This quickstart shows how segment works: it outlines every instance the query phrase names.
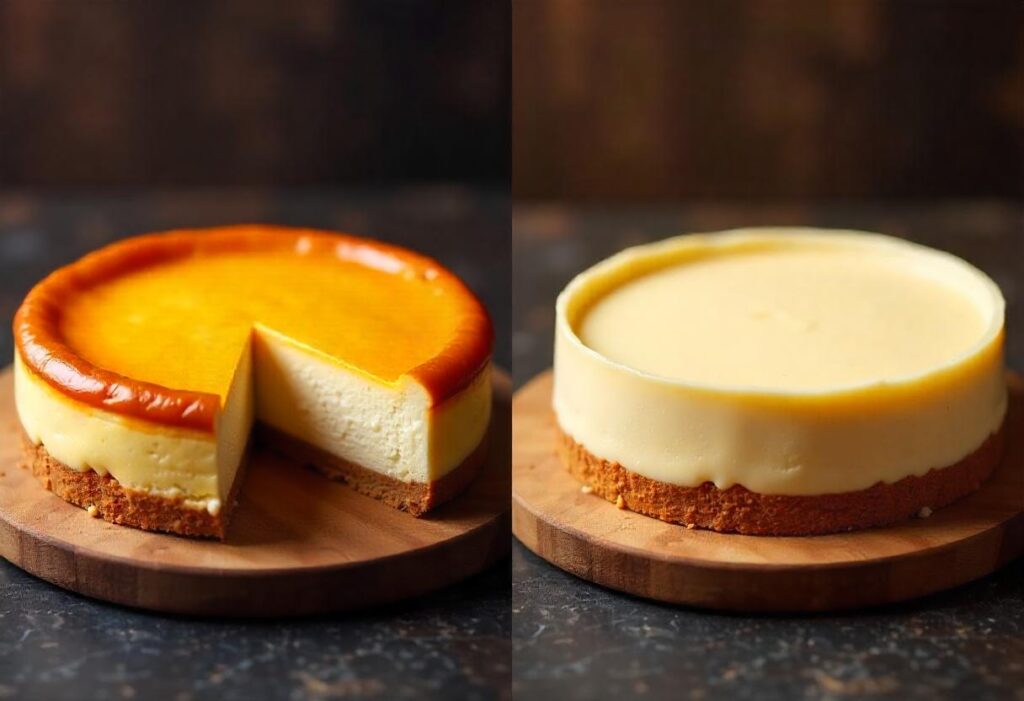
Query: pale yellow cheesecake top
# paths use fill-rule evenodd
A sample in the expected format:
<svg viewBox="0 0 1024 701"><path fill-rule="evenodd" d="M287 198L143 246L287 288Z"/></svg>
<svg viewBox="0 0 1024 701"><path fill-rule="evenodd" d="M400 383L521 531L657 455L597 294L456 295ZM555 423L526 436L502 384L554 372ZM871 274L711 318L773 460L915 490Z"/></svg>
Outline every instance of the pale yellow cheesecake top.
<svg viewBox="0 0 1024 701"><path fill-rule="evenodd" d="M903 251L871 255L850 246L778 246L767 250L711 252L631 280L594 302L578 323L578 335L587 346L624 365L675 380L705 384L781 390L817 390L893 380L939 366L964 353L981 339L991 320L992 306L961 280L942 278L927 266L915 265Z"/></svg>
<svg viewBox="0 0 1024 701"><path fill-rule="evenodd" d="M658 481L693 487L710 480L722 489L737 483L760 493L819 494L857 490L954 464L969 454L1000 426L1007 405L1002 356L1004 303L997 286L981 272L954 256L893 238L873 234L795 229L753 229L716 234L684 236L624 251L577 276L560 296L557 313L554 406L561 429L595 455Z"/></svg>

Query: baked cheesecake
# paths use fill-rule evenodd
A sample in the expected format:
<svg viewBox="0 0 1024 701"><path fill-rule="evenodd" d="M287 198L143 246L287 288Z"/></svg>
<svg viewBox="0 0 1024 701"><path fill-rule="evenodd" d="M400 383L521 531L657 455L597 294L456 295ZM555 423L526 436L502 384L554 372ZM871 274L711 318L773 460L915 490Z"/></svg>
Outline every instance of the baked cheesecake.
<svg viewBox="0 0 1024 701"><path fill-rule="evenodd" d="M394 507L419 516L457 493L470 481L481 460L491 407L490 362L493 330L484 307L456 277L434 261L401 248L341 234L261 225L144 235L109 245L48 276L29 293L14 318L16 407L26 437L27 463L50 490L101 518L136 527L193 536L224 538L255 421L274 445Z"/></svg>
<svg viewBox="0 0 1024 701"><path fill-rule="evenodd" d="M574 476L620 507L691 527L761 535L821 534L875 526L930 512L976 489L1000 461L1007 392L1003 364L1004 300L994 281L956 256L890 237L859 232L794 229L752 229L681 237L625 250L575 277L558 298L553 397L561 459Z"/></svg>

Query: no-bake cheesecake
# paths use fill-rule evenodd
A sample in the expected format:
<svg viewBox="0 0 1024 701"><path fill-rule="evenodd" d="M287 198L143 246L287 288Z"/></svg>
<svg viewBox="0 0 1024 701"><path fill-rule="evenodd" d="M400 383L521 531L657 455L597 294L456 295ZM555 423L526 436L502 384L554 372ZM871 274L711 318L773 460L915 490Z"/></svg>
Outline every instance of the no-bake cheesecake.
<svg viewBox="0 0 1024 701"><path fill-rule="evenodd" d="M241 226L141 236L115 243L49 275L29 293L14 318L16 407L26 436L27 461L50 490L96 515L117 523L192 536L224 537L255 421L273 444L390 505L420 516L467 485L481 461L491 408L490 361L493 334L487 313L471 292L451 273L432 260L400 248L341 234L262 226Z"/></svg>
<svg viewBox="0 0 1024 701"><path fill-rule="evenodd" d="M885 524L936 509L976 489L1000 461L1007 396L1003 362L1004 300L997 286L976 268L949 254L878 234L797 229L753 229L713 234L683 236L621 252L577 276L558 298L553 399L561 458L571 472L595 492L625 508L687 526L751 534L820 534Z"/></svg>

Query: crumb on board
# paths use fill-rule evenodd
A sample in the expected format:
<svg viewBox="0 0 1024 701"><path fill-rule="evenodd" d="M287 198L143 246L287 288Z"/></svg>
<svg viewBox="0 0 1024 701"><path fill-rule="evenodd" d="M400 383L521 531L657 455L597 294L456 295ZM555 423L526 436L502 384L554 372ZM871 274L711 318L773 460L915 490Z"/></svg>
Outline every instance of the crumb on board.
<svg viewBox="0 0 1024 701"><path fill-rule="evenodd" d="M626 510L626 504L624 499L621 494L617 495L615 504L618 509L622 510Z"/></svg>
<svg viewBox="0 0 1024 701"><path fill-rule="evenodd" d="M593 492L593 488L589 485L582 485L580 488L580 492L584 494L590 494Z"/></svg>
<svg viewBox="0 0 1024 701"><path fill-rule="evenodd" d="M89 505L86 509L89 516L94 518L98 518L100 514L98 508L94 505Z"/></svg>
<svg viewBox="0 0 1024 701"><path fill-rule="evenodd" d="M926 506L921 508L917 515L920 518L927 518L932 515L933 511L930 507Z"/></svg>
<svg viewBox="0 0 1024 701"><path fill-rule="evenodd" d="M692 530L697 526L693 523L688 523L687 522L686 527L688 530Z"/></svg>

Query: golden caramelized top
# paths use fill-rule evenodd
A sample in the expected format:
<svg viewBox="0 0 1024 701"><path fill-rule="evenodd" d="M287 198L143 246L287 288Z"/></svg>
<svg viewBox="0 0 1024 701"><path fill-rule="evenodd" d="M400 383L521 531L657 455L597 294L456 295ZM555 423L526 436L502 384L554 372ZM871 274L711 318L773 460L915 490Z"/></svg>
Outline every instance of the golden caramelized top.
<svg viewBox="0 0 1024 701"><path fill-rule="evenodd" d="M488 316L474 296L453 275L433 261L402 249L339 234L261 226L246 226L142 236L108 246L49 276L29 294L14 320L18 348L27 364L56 388L76 398L112 411L193 428L210 429L253 328L264 327L349 369L388 385L407 375L424 385L436 404L458 391L487 363L492 345Z"/></svg>

